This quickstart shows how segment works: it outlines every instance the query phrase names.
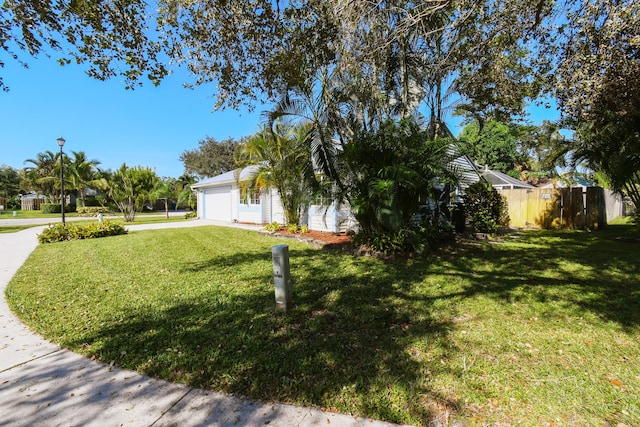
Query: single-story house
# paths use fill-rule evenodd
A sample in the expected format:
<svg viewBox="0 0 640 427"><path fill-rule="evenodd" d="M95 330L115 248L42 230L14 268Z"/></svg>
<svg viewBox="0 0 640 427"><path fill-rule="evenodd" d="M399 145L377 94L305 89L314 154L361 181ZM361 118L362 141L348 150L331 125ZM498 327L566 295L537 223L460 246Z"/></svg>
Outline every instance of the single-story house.
<svg viewBox="0 0 640 427"><path fill-rule="evenodd" d="M278 192L272 188L242 198L239 182L248 179L255 170L256 166L250 166L243 169L237 169L197 183L192 185L192 189L197 192L197 214L199 218L225 222L236 222L258 224L269 224L275 222L282 224L285 222L284 213ZM338 209L334 202L328 206L318 205L311 205L303 216L302 222L307 224L310 230L333 232L346 231L354 226L355 222L349 210L344 208Z"/></svg>
<svg viewBox="0 0 640 427"><path fill-rule="evenodd" d="M207 219L224 222L236 222L258 224L269 224L275 222L284 224L284 213L278 192L274 189L267 189L259 193L253 194L243 199L240 188L239 183L249 178L255 170L256 166L250 166L243 169L237 169L199 182L191 186L193 190L197 192L197 218ZM357 229L357 223L348 206L331 202L328 206L324 204L311 205L303 215L301 221L311 230L337 233ZM461 186L457 190L458 194L468 185L479 180L477 169L467 156L460 156L452 162L454 167L462 174Z"/></svg>
<svg viewBox="0 0 640 427"><path fill-rule="evenodd" d="M478 173L487 180L491 184L494 189L499 190L522 189L533 189L537 187L519 180L501 172L492 170L485 166L484 169Z"/></svg>

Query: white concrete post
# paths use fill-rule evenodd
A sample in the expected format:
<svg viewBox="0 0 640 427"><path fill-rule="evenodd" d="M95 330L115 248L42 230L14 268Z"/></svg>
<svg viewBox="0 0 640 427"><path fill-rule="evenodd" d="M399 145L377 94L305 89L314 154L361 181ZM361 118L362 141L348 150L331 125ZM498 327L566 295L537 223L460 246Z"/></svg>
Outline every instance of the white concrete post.
<svg viewBox="0 0 640 427"><path fill-rule="evenodd" d="M272 247L272 254L274 277L276 307L276 311L288 311L292 305L292 288L290 271L288 245L277 245Z"/></svg>

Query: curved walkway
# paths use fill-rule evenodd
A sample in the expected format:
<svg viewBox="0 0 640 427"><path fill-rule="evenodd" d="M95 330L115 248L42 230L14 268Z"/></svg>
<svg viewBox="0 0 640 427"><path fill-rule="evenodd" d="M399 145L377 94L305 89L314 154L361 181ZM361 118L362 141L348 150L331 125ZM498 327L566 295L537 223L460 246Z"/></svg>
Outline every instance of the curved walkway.
<svg viewBox="0 0 640 427"><path fill-rule="evenodd" d="M261 403L155 379L133 372L90 360L50 343L34 333L19 321L10 310L5 299L6 285L37 245L36 237L44 227L35 227L14 233L0 234L0 348L0 426L248 426L392 426L393 424L289 405ZM211 225L229 225L200 220L185 222L126 226L130 230Z"/></svg>

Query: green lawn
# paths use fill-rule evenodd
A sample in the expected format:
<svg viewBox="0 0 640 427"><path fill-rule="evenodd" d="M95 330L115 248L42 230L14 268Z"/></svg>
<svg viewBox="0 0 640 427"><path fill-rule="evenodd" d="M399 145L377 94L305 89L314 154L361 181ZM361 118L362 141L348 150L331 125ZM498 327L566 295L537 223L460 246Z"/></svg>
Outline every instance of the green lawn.
<svg viewBox="0 0 640 427"><path fill-rule="evenodd" d="M11 233L20 231L29 228L34 227L34 225L12 225L8 226L0 226L0 233Z"/></svg>
<svg viewBox="0 0 640 427"><path fill-rule="evenodd" d="M108 215L110 222L124 225L133 224L144 224L162 222L176 222L185 221L184 215L167 217L162 213L145 213L136 215L134 222L125 222L122 216L116 215ZM12 225L0 226L0 233L10 233L41 225L50 225L49 218L60 218L60 214L41 214L37 215L33 214L29 214L21 218L42 218L42 222L38 224L22 225ZM97 221L97 218L91 217L82 217L75 214L72 214L66 218L70 222L69 218L84 218L82 219L73 219L73 224L79 224ZM16 217L3 216L0 219L10 219Z"/></svg>
<svg viewBox="0 0 640 427"><path fill-rule="evenodd" d="M301 404L397 422L420 425L461 420L466 425L581 426L640 425L640 238L627 226L613 226L603 232L525 232L506 236L502 241L471 242L427 258L394 263L315 249L289 240L295 308L287 314L275 313L270 247L283 242L250 231L212 227L134 232L111 238L40 245L10 283L7 293L10 305L24 321L46 337L82 354L165 379L264 400Z"/></svg>
<svg viewBox="0 0 640 427"><path fill-rule="evenodd" d="M4 211L0 211L0 219L13 219L36 218L41 218L46 221L47 219L54 218L61 218L61 213L44 213L39 210L16 210L16 216L13 216L13 210L6 210ZM138 212L135 217L159 216L163 216L165 212L156 211L154 212L144 211L146 212ZM82 215L80 215L75 212L65 212L65 217L69 218L82 217ZM107 216L115 215L116 216L123 216L119 212L115 213L104 214ZM173 214L173 211L169 212Z"/></svg>
<svg viewBox="0 0 640 427"><path fill-rule="evenodd" d="M0 212L0 219L12 219L37 218L41 218L45 220L51 218L60 218L62 213L44 213L39 210L16 210L16 216L12 216L14 211L10 210ZM77 217L78 215L74 212L65 212L65 217Z"/></svg>

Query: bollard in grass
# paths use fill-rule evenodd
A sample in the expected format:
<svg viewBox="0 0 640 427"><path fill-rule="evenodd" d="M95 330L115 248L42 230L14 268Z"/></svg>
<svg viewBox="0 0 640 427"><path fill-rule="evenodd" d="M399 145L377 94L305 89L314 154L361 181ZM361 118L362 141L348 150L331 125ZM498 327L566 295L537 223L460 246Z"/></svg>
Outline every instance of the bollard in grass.
<svg viewBox="0 0 640 427"><path fill-rule="evenodd" d="M292 305L292 288L290 271L288 245L277 245L272 247L272 254L274 277L276 307L276 311L288 311Z"/></svg>

